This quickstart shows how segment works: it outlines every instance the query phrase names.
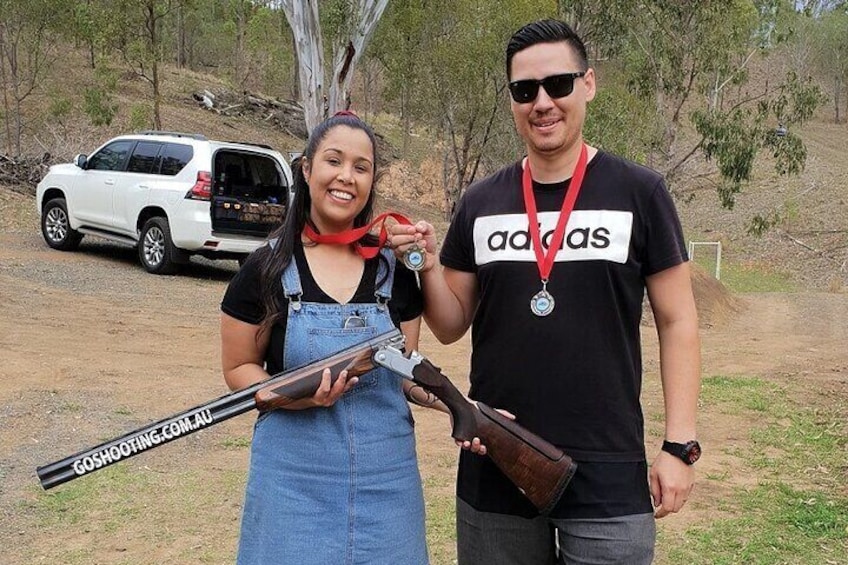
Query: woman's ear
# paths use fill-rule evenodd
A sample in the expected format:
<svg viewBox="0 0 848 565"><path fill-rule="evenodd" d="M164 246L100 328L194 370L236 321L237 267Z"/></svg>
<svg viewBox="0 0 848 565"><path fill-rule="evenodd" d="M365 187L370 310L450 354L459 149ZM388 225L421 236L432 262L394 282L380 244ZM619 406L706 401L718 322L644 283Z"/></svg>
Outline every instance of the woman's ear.
<svg viewBox="0 0 848 565"><path fill-rule="evenodd" d="M308 159L302 156L300 165L305 179L308 185L310 178L311 170L310 163Z"/></svg>

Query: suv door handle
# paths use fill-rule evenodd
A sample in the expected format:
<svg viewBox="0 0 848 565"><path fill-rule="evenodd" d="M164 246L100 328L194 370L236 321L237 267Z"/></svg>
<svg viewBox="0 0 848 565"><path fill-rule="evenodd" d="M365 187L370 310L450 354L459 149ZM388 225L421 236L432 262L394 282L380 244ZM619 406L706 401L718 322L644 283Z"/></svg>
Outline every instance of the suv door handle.
<svg viewBox="0 0 848 565"><path fill-rule="evenodd" d="M138 188L145 190L149 189L149 186L145 184L140 184L139 183Z"/></svg>
<svg viewBox="0 0 848 565"><path fill-rule="evenodd" d="M106 179L104 182L104 184L109 185L113 185L115 184L115 180L113 179Z"/></svg>

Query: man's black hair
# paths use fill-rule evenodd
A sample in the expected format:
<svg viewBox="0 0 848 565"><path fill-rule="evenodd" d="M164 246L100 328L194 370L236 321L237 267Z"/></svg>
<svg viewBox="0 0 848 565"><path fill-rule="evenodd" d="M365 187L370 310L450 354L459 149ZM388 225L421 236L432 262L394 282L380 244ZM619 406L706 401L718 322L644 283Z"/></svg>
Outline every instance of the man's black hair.
<svg viewBox="0 0 848 565"><path fill-rule="evenodd" d="M569 44L578 58L579 70L584 71L588 70L588 58L585 46L582 40L568 24L559 20L551 19L544 19L526 25L513 34L508 43L506 50L506 62L507 78L511 79L511 61L516 53L536 44L543 43L555 43L564 42Z"/></svg>

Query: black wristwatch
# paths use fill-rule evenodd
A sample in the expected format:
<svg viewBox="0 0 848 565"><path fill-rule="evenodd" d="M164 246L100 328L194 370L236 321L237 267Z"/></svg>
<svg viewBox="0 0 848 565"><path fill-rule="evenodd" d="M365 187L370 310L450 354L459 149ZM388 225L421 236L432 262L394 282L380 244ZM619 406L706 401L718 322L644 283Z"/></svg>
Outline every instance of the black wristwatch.
<svg viewBox="0 0 848 565"><path fill-rule="evenodd" d="M701 448L699 442L695 440L692 440L685 443L676 443L667 441L663 441L662 450L679 458L688 465L694 464L701 457Z"/></svg>

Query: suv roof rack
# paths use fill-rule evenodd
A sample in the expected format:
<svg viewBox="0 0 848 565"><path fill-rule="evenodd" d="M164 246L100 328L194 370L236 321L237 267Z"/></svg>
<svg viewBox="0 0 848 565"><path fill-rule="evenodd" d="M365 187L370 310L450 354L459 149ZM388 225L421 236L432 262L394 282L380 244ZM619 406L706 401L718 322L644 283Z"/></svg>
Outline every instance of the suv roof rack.
<svg viewBox="0 0 848 565"><path fill-rule="evenodd" d="M255 146L271 150L274 148L267 144L259 143L252 142L240 141L225 140L224 143L228 143L244 145L248 145Z"/></svg>
<svg viewBox="0 0 848 565"><path fill-rule="evenodd" d="M177 137L182 137L189 138L202 141L206 141L209 139L207 137L201 134L194 134L178 132L155 130L145 130L137 133L137 135L159 135Z"/></svg>

